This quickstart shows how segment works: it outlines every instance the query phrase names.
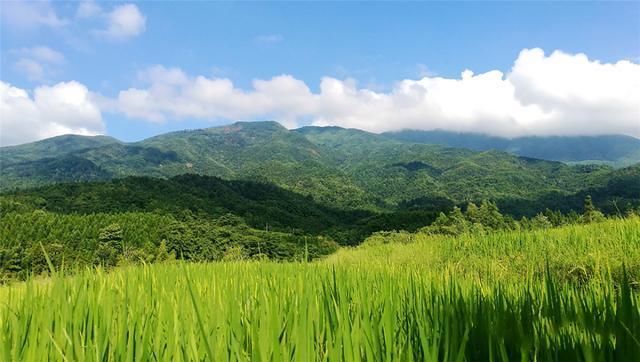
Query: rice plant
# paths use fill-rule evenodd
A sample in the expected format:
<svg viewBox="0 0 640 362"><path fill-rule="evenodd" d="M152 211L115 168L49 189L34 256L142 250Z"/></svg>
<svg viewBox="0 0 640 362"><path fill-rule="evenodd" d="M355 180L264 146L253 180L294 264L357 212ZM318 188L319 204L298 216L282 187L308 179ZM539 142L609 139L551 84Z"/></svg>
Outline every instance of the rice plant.
<svg viewBox="0 0 640 362"><path fill-rule="evenodd" d="M114 269L111 273L96 268L67 277L58 272L48 279L34 279L0 289L0 361L60 360L65 361L223 361L227 360L254 361L513 361L594 361L607 360L630 361L640 356L640 298L628 267L607 253L599 259L600 266L582 280L561 279L565 272L549 252L550 244L567 253L589 253L625 243L638 244L638 219L593 226L582 226L534 233L518 247L517 233L439 240L454 243L438 252L427 252L438 262L407 264L396 258L374 259L379 247L410 248L415 252L438 240L423 240L408 244L367 245L322 262L309 263L240 262L199 264L173 263ZM533 262L543 260L542 265L520 272L517 277L492 276L498 269L490 267L482 269L482 279L468 269L472 266L488 265L518 250ZM588 238L598 226L605 229L612 238L600 242ZM477 253L483 257L460 268L463 259ZM450 254L451 264L443 263L440 252ZM580 237L586 245L580 250Z"/></svg>

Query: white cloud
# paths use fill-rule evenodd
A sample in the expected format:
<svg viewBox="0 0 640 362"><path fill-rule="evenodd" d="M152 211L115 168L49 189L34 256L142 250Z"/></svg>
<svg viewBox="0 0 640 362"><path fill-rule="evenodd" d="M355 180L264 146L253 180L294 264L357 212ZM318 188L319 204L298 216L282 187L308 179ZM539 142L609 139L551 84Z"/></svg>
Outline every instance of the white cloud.
<svg viewBox="0 0 640 362"><path fill-rule="evenodd" d="M16 61L14 65L16 70L21 73L24 74L29 81L40 81L44 79L44 73L45 75L44 67L38 62L32 59L26 58L21 58Z"/></svg>
<svg viewBox="0 0 640 362"><path fill-rule="evenodd" d="M82 19L87 18L91 18L102 14L103 10L96 2L92 0L82 1L80 2L76 11L76 17Z"/></svg>
<svg viewBox="0 0 640 362"><path fill-rule="evenodd" d="M56 64L61 64L65 62L65 58L63 54L57 51L45 46L35 46L37 47L15 49L11 50L11 53L26 57L28 57L39 61Z"/></svg>
<svg viewBox="0 0 640 362"><path fill-rule="evenodd" d="M0 4L0 16L2 22L19 29L30 29L42 26L57 28L68 24L67 20L59 17L54 8L49 1L2 1Z"/></svg>
<svg viewBox="0 0 640 362"><path fill-rule="evenodd" d="M626 60L607 64L590 60L583 54L572 55L557 51L546 57L541 49L523 50L514 65L508 79L516 88L516 97L524 104L535 104L552 116L541 120L536 120L530 126L540 133L546 134L553 133L569 134L581 131L598 134L605 133L626 133L640 136L640 65Z"/></svg>
<svg viewBox="0 0 640 362"><path fill-rule="evenodd" d="M37 47L14 49L10 50L9 53L19 57L14 64L16 70L26 76L29 81L43 81L50 75L56 72L56 67L65 63L65 58L63 54L45 46L37 46Z"/></svg>
<svg viewBox="0 0 640 362"><path fill-rule="evenodd" d="M107 29L99 30L96 33L112 40L125 40L139 35L145 30L146 24L146 18L140 11L136 5L132 4L124 4L115 7L111 12L103 14L107 22Z"/></svg>
<svg viewBox="0 0 640 362"><path fill-rule="evenodd" d="M0 81L0 142L1 146L18 144L69 133L87 135L99 134L105 132L100 110L93 101L90 93L85 86L75 81L59 83L53 86L42 86L35 89L32 96L25 90Z"/></svg>
<svg viewBox="0 0 640 362"><path fill-rule="evenodd" d="M526 49L521 52L508 74L495 70L480 74L465 69L457 79L432 76L398 81L388 92L358 86L354 79L322 78L318 92L312 91L304 82L289 75L281 75L265 80L254 80L250 89L241 89L228 79L189 75L179 68L151 67L138 74L139 87L120 91L115 99L91 93L84 85L74 81L36 88L32 93L0 81L0 144L7 145L31 141L65 133L96 134L105 131L100 111L119 112L130 118L161 122L183 119L204 119L212 121L274 119L291 128L305 124L330 125L359 128L375 132L405 129L439 129L481 132L500 136L544 135L627 134L640 137L640 64L625 60L614 63L604 63L590 59L582 54L568 54L557 51L546 56L541 49ZM65 56L49 48L36 47L15 50L19 66L34 79L44 77L42 64L63 63Z"/></svg>
<svg viewBox="0 0 640 362"><path fill-rule="evenodd" d="M314 94L304 82L285 74L268 80L255 80L251 90L238 89L229 79L188 75L178 68L152 67L140 75L146 86L121 91L115 101L115 108L129 117L157 121L191 118L217 120L254 119L275 119L290 127L307 123L359 128L375 132L405 129L438 129L479 132L509 137L524 135L576 135L621 133L640 137L640 65L626 60L615 63L603 63L589 59L583 54L568 54L558 51L546 56L541 49L524 49L508 74L495 70L480 74L465 70L458 79L428 76L415 80L407 79L397 82L389 92L382 92L359 87L353 79L342 80L326 77L321 80L320 91Z"/></svg>
<svg viewBox="0 0 640 362"><path fill-rule="evenodd" d="M249 93L237 88L227 79L208 78L201 76L190 78L179 68L165 68L161 66L155 66L140 74L139 79L148 83L149 87L145 89L132 88L120 92L117 101L119 109L131 118L140 118L152 121L163 121L169 119L189 117L219 119L233 119L267 117L273 117L284 123L294 125L299 115L311 112L309 101L314 96L304 83L287 75L275 77L270 80L254 80L253 85L254 90Z"/></svg>

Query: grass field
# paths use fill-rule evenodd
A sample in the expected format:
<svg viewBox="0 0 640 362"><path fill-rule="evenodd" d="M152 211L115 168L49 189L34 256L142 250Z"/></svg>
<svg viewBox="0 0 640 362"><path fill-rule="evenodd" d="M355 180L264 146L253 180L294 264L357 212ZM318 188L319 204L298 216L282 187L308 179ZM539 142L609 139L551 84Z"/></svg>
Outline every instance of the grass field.
<svg viewBox="0 0 640 362"><path fill-rule="evenodd" d="M0 289L0 361L79 360L175 361L210 360L295 361L380 360L504 361L508 360L569 361L632 360L640 355L640 296L637 292L640 260L640 218L631 219L523 233L511 232L453 237L401 234L377 235L356 249L345 249L323 261L311 263L244 262L200 264L174 263L116 269L108 273L91 269L72 276L32 280Z"/></svg>
<svg viewBox="0 0 640 362"><path fill-rule="evenodd" d="M383 233L372 236L357 248L340 250L329 257L326 262L343 265L366 264L396 265L440 273L445 270L458 277L471 278L481 281L501 281L512 282L523 281L531 277L540 278L545 274L547 263L554 278L562 282L585 282L597 277L620 279L623 263L633 282L640 282L640 216L620 220L612 220L586 225L577 224L548 229L513 231L500 231L478 234L466 234L456 237L451 236L403 233Z"/></svg>

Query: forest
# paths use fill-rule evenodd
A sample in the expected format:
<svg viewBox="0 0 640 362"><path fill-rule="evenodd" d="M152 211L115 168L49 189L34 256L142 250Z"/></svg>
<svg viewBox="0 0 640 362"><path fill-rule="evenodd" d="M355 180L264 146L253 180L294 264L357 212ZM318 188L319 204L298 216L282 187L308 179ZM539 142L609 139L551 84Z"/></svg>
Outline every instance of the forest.
<svg viewBox="0 0 640 362"><path fill-rule="evenodd" d="M3 360L313 360L501 361L524 360L583 361L622 360L640 353L640 253L640 165L570 164L518 156L495 150L478 151L413 142L351 129L309 127L293 131L268 123L239 123L225 127L170 133L132 144L105 137L64 136L0 150L3 172L0 189L0 355Z"/></svg>
<svg viewBox="0 0 640 362"><path fill-rule="evenodd" d="M343 246L354 246L378 237L380 232L413 232L444 235L481 234L502 230L528 230L604 221L606 217L594 204L590 195L585 197L580 208L566 213L546 208L532 217L503 214L496 203L488 200L458 206L450 202L424 209L414 205L395 212L379 213L366 210L344 210L317 203L311 198L265 183L250 181L228 181L209 176L183 175L166 180L141 177L133 177L105 182L59 184L7 193L0 196L0 202L3 212L0 218L0 281L21 280L49 271L49 262L57 269L64 267L69 271L98 266L109 268L117 266L178 260L198 262L207 261L252 260L309 261L330 255ZM611 215L617 217L636 215L639 210L628 206L623 213Z"/></svg>

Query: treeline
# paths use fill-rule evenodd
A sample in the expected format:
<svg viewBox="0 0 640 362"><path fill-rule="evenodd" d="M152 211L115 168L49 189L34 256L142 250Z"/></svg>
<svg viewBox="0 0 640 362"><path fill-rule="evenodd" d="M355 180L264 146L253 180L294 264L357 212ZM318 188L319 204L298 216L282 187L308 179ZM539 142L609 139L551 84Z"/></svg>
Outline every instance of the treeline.
<svg viewBox="0 0 640 362"><path fill-rule="evenodd" d="M591 197L594 204L606 215L624 215L640 208L640 164L629 167L619 169L610 174L605 184L597 187L591 187L572 194L568 194L558 191L543 194L533 199L511 198L498 198L498 204L503 212L513 215L533 217L541 211L547 209L561 212L565 215L581 211L585 197Z"/></svg>
<svg viewBox="0 0 640 362"><path fill-rule="evenodd" d="M100 213L84 215L74 214L60 214L38 210L3 213L0 218L0 281L25 278L30 275L40 274L49 270L46 254L56 269L63 268L69 270L97 266L110 267L130 264L159 262L175 259L191 261L212 261L250 259L309 260L326 255L336 250L338 245L328 238L304 234L255 229L247 225L242 218L229 214L213 219L187 217L180 220L172 216L153 213L134 212L114 213Z"/></svg>
<svg viewBox="0 0 640 362"><path fill-rule="evenodd" d="M311 198L266 183L246 181L230 181L208 176L183 175L168 179L134 177L103 182L60 184L28 190L16 191L0 195L0 279L22 278L48 270L45 254L49 256L55 267L77 268L101 265L107 267L141 262L150 263L174 258L195 261L209 261L239 259L309 260L331 253L341 245L357 245L374 233L386 230L448 234L472 233L508 229L524 230L600 220L605 216L596 207L590 196L583 198L582 213L546 210L533 215L517 218L501 211L501 203L486 201L455 206L442 198L430 203L427 198L416 204L406 205L406 209L385 213L334 208L317 203ZM621 190L625 183L608 185ZM634 211L634 207L627 207L621 214ZM636 190L632 188L626 192L634 195Z"/></svg>
<svg viewBox="0 0 640 362"><path fill-rule="evenodd" d="M240 216L249 227L298 234L320 235L334 240L341 245L356 245L373 232L381 230L401 229L413 231L432 222L441 208L402 210L391 213L377 213L361 210L346 210L321 204L308 197L289 191L268 183L252 181L224 180L216 177L187 174L167 179L144 177L131 177L102 182L71 183L51 185L33 189L16 191L0 195L0 208L5 212L39 209L62 214L81 214L137 212L149 212L162 215L169 215L179 219L215 219L227 214Z"/></svg>
<svg viewBox="0 0 640 362"><path fill-rule="evenodd" d="M369 245L393 243L399 243L404 244L413 243L420 234L457 236L465 234L470 236L485 235L500 231L518 231L530 232L537 230L573 225L597 223L613 219L632 218L640 216L640 208L630 208L623 214L618 214L614 216L607 216L595 206L590 196L588 194L583 201L582 213L573 212L565 213L548 209L530 218L525 216L519 219L515 219L510 215L502 213L496 203L486 200L479 203L469 203L463 207L454 207L450 212L440 212L434 222L413 232L406 230L399 230L381 231L373 233L364 240L364 244Z"/></svg>
<svg viewBox="0 0 640 362"><path fill-rule="evenodd" d="M587 195L583 202L583 210L582 214L572 211L566 214L548 209L530 218L524 216L518 220L509 215L501 213L496 203L484 200L479 206L474 203L469 203L464 210L456 206L447 214L441 212L435 221L430 225L420 229L420 232L434 234L459 235L465 233L479 233L498 230L529 230L554 227L571 224L599 222L605 220L605 216L593 203L591 196ZM638 210L628 209L627 214L635 214Z"/></svg>

